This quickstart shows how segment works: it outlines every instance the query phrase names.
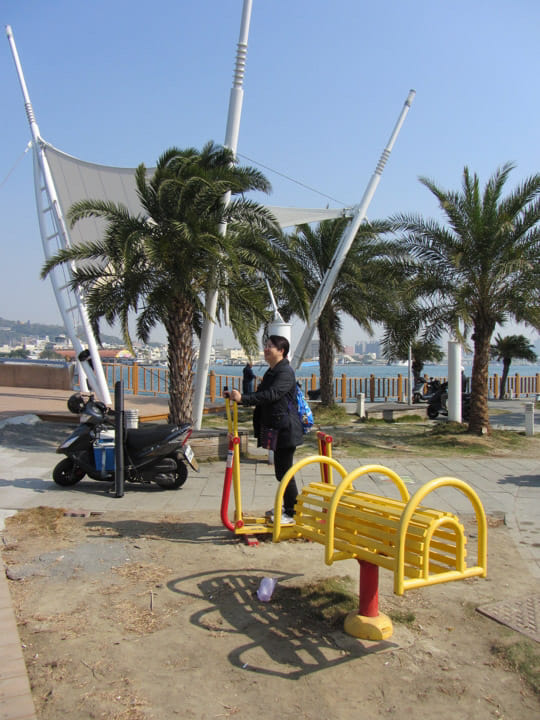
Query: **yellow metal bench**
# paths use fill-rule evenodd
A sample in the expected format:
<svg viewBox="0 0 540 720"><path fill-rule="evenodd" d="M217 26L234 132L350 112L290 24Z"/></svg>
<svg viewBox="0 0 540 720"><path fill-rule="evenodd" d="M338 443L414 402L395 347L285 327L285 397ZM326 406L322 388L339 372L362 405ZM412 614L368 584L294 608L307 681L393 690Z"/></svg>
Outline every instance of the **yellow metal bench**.
<svg viewBox="0 0 540 720"><path fill-rule="evenodd" d="M325 546L325 562L329 565L338 560L355 558L361 563L360 616L366 608L370 617L379 617L377 631L368 630L369 639L379 639L391 635L391 621L378 613L378 566L394 572L394 593L401 595L409 589L477 576L485 577L487 568L487 523L482 505L476 493L464 481L451 477L441 477L428 482L411 497L401 478L391 470L381 465L365 465L347 474L343 467L332 458L324 456L312 456L295 464L283 479L276 497L275 508L280 508L288 479L308 464L316 463L338 470L343 480L337 485L333 484L329 473L330 482L316 482L304 487L297 500L293 526L280 526L278 511L272 535L275 542L292 537L304 537ZM478 546L476 562L467 567L466 537L463 525L454 514L426 507L421 503L428 494L446 485L465 493L475 512L478 530ZM394 499L356 490L353 485L356 479L369 474L381 474L393 481L399 491L400 499ZM362 589L362 581L371 587Z"/></svg>

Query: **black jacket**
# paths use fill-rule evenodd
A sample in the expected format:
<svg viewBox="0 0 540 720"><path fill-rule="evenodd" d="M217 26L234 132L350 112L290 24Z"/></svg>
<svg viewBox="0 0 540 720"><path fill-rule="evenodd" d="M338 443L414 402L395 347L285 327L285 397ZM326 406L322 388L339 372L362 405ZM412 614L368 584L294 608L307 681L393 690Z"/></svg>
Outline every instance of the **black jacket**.
<svg viewBox="0 0 540 720"><path fill-rule="evenodd" d="M255 434L260 446L261 427L267 427L279 430L277 448L295 447L303 443L303 432L302 425L297 412L296 391L296 380L294 371L287 359L283 359L273 367L267 370L256 392L242 395L242 405L255 405L253 421Z"/></svg>

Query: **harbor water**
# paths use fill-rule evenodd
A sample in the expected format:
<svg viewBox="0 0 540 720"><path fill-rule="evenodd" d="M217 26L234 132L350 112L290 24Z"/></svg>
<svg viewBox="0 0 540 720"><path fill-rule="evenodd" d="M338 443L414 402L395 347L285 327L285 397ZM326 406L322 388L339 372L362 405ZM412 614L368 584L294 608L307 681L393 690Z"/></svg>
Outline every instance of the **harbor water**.
<svg viewBox="0 0 540 720"><path fill-rule="evenodd" d="M395 396L399 375L405 384L408 377L408 366L399 364L386 365L372 364L335 364L334 369L334 379L336 387L336 398L343 394L341 379L346 378L346 401L353 401L359 389L367 394L366 385L370 377L375 378L377 400ZM123 379L125 392L133 392L143 395L166 395L168 391L168 372L166 368L148 365L114 365L104 365L109 387L114 387L114 382ZM224 384L228 384L235 387L240 387L243 367L238 365L232 366L218 364L210 366L210 371L215 374L216 394L220 398ZM523 393L527 395L534 393L536 389L532 387L533 380L540 371L540 364L511 364L508 385L511 390L516 376L531 379ZM308 363L301 366L296 374L304 389L319 386L319 364ZM425 377L443 379L447 377L448 369L446 364L424 365L422 373ZM489 363L489 378L501 377L503 370L503 363ZM262 377L268 367L264 364L252 366L258 380ZM470 377L472 365L463 363L465 377ZM209 381L207 395L212 394Z"/></svg>

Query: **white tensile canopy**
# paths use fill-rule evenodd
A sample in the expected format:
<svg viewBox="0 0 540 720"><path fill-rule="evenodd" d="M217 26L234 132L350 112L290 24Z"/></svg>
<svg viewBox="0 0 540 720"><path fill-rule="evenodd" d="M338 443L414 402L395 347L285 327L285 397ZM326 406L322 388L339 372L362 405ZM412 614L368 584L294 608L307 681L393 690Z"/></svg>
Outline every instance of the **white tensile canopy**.
<svg viewBox="0 0 540 720"><path fill-rule="evenodd" d="M134 168L122 168L90 163L67 154L44 142L42 146L49 165L64 218L74 203L85 199L100 200L123 204L133 215L142 213L142 209L136 190ZM282 228L343 216L345 211L341 209L311 209L267 206ZM68 231L72 243L89 242L102 238L104 229L104 221L99 218L84 218ZM154 169L150 168L147 174L152 175Z"/></svg>

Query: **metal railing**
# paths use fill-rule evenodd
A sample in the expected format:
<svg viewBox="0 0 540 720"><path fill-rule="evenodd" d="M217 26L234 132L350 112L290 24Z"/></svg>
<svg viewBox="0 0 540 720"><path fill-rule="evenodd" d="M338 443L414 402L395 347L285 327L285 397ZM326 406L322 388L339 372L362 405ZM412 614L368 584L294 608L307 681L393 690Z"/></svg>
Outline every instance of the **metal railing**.
<svg viewBox="0 0 540 720"><path fill-rule="evenodd" d="M406 402L408 395L408 376L400 374L392 377L377 377L372 374L368 377L352 377L342 374L334 378L334 395L336 402L350 402L355 400L362 392L368 402L387 401ZM140 365L104 364L104 370L109 388L113 389L116 381L123 379L126 393L160 396L168 395L169 374L167 368ZM528 398L540 394L540 373L530 376L524 376L517 374L507 376L506 387L506 396L512 398ZM241 390L242 376L222 374L211 371L209 375L206 396L206 402L215 403L223 397L224 386ZM298 377L304 393L319 388L319 377L314 373L307 377ZM488 377L488 392L490 397L499 398L501 378L497 373ZM442 381L447 378L436 378Z"/></svg>

